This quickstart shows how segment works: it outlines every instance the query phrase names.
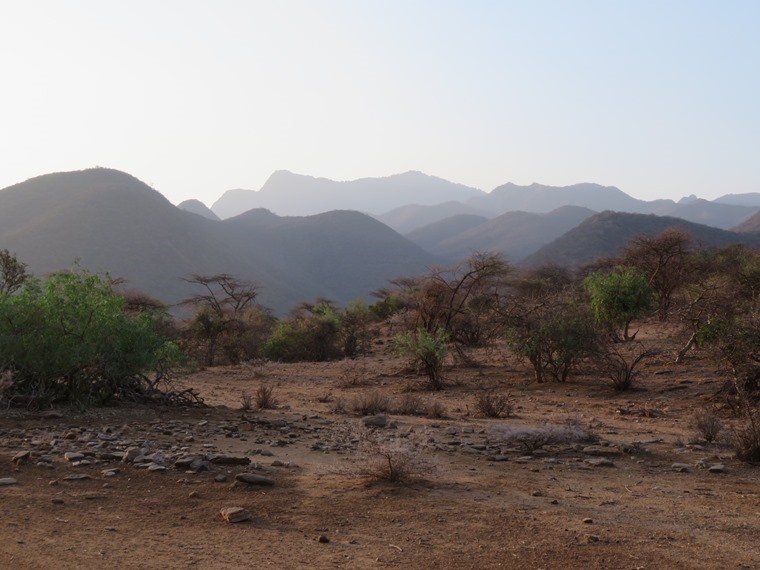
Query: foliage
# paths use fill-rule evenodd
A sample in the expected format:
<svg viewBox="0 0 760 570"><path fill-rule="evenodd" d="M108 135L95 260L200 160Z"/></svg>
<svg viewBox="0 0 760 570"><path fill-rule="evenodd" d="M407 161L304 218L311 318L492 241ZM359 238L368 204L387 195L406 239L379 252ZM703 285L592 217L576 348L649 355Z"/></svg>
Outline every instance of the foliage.
<svg viewBox="0 0 760 570"><path fill-rule="evenodd" d="M109 280L80 270L52 275L46 282L28 281L22 290L13 295L0 296L0 370L13 370L11 394L41 408L57 400L73 401L83 406L104 403L115 397L133 395L141 390L143 374L153 371L161 375L180 360L178 349L155 332L152 313L144 311L127 317L123 312L123 299L114 293Z"/></svg>
<svg viewBox="0 0 760 570"><path fill-rule="evenodd" d="M200 288L200 292L182 301L182 305L193 307L196 311L194 319L191 324L189 330L193 338L205 346L205 363L209 366L216 364L217 350L221 345L230 363L237 363L243 358L252 358L258 355L259 347L272 324L271 315L255 303L260 288L256 284L225 273L213 275L192 275L184 280Z"/></svg>
<svg viewBox="0 0 760 570"><path fill-rule="evenodd" d="M359 300L351 303L339 316L340 326L340 342L342 346L342 351L344 356L350 358L354 358L360 355L365 355L369 352L373 335L370 325L376 319L374 315L363 301Z"/></svg>
<svg viewBox="0 0 760 570"><path fill-rule="evenodd" d="M337 358L342 354L339 345L341 329L339 316L329 303L318 302L300 307L290 319L278 323L273 332L264 345L262 351L264 356L273 360L286 362L307 361L325 361Z"/></svg>
<svg viewBox="0 0 760 570"><path fill-rule="evenodd" d="M613 272L597 271L585 278L584 284L591 297L591 304L597 323L623 328L623 339L627 341L635 338L635 333L629 337L629 328L631 321L644 315L651 307L652 293L646 278L639 270L633 267L619 267Z"/></svg>
<svg viewBox="0 0 760 570"><path fill-rule="evenodd" d="M442 328L438 328L432 333L423 328L419 328L415 333L398 334L394 339L396 349L401 356L407 357L427 375L431 389L440 391L444 386L444 379L442 375L442 369L443 361L447 353L448 334Z"/></svg>
<svg viewBox="0 0 760 570"><path fill-rule="evenodd" d="M511 318L507 330L507 343L519 355L527 359L533 367L535 380L540 383L549 375L556 381L565 382L571 372L583 358L593 353L597 343L597 336L592 316L583 306L566 302L549 307L543 306L525 314Z"/></svg>
<svg viewBox="0 0 760 570"><path fill-rule="evenodd" d="M6 250L0 250L0 296L13 294L19 290L30 277L26 269L26 265L18 260L15 255Z"/></svg>

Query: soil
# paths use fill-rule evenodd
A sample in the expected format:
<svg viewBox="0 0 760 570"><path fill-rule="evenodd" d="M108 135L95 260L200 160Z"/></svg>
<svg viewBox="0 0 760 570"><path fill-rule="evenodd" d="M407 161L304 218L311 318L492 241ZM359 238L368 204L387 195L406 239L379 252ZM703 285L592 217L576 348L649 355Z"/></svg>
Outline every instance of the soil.
<svg viewBox="0 0 760 570"><path fill-rule="evenodd" d="M758 468L736 460L728 443L699 442L690 422L696 410L711 409L729 426L736 420L715 396L726 377L702 354L692 351L683 365L671 364L679 341L653 324L641 332L641 340L661 353L644 363L634 390L619 393L593 371L582 371L566 383L533 384L530 369L500 349L474 353L477 365L448 367L446 390L434 393L379 341L370 356L353 361L310 364L257 364L206 369L181 378L181 385L197 389L209 407L150 407L130 405L79 412L62 408L62 417L9 409L0 413L0 478L14 478L18 483L0 487L0 568L348 568L595 568L760 568L760 489ZM373 460L362 446L368 432L391 445L411 445L425 462L409 480L395 484L368 476ZM499 426L540 427L547 423L578 426L599 438L595 445L573 442L550 445L532 454L499 441ZM442 418L390 413L386 428L367 428L351 408L355 399L368 394L438 403L447 410ZM478 415L476 399L487 387L507 396L514 407L509 417L487 418ZM175 458L186 455L248 457L250 465L205 464L211 469L193 472L173 466ZM271 386L279 404L271 410L243 410L243 393L254 394L261 385ZM168 469L154 471L117 459L132 444ZM246 471L273 478L274 486L251 486L235 481L235 474ZM242 507L252 514L247 522L225 523L219 513L225 507ZM86 453L84 462L66 461L65 451ZM11 462L12 456L29 450L29 459ZM612 465L592 465L601 453ZM707 469L718 463L725 467L720 474ZM65 480L72 473L90 478Z"/></svg>

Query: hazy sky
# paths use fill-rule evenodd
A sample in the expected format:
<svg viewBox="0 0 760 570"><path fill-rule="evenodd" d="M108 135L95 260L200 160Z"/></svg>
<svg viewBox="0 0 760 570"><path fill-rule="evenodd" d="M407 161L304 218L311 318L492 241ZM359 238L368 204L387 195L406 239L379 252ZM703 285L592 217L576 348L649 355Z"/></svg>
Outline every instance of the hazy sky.
<svg viewBox="0 0 760 570"><path fill-rule="evenodd" d="M564 185L583 181L614 185L639 198L678 197L693 193L705 198L760 189L760 2L753 0L522 0L389 0L151 1L0 0L0 188L48 172L105 166L127 171L155 187L174 202L196 197L211 205L227 188L257 189L278 169L342 180L417 170L488 191L506 182Z"/></svg>

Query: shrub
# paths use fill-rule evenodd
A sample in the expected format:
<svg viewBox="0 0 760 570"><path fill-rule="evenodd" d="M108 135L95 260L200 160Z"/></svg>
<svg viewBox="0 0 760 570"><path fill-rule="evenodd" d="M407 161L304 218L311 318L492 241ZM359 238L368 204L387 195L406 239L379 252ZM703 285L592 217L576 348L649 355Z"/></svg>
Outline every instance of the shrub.
<svg viewBox="0 0 760 570"><path fill-rule="evenodd" d="M270 385L262 384L257 389L254 395L255 404L257 409L275 409L278 403L274 395L274 387Z"/></svg>
<svg viewBox="0 0 760 570"><path fill-rule="evenodd" d="M626 351L622 349L610 349L602 355L600 364L601 372L605 375L612 381L614 390L623 391L627 390L631 387L634 380L640 373L638 366L645 360L655 355L655 351L646 350L639 346L639 348Z"/></svg>
<svg viewBox="0 0 760 570"><path fill-rule="evenodd" d="M391 407L390 398L378 391L369 391L358 395L352 399L350 407L354 412L362 416L375 415L381 413L388 412Z"/></svg>
<svg viewBox="0 0 760 570"><path fill-rule="evenodd" d="M749 462L760 462L760 412L755 409L746 409L744 424L736 428L733 435L735 454L738 459Z"/></svg>
<svg viewBox="0 0 760 570"><path fill-rule="evenodd" d="M433 419L442 419L446 417L447 413L447 409L441 402L437 400L433 400L427 407L427 417Z"/></svg>
<svg viewBox="0 0 760 570"><path fill-rule="evenodd" d="M401 355L409 358L414 365L422 369L428 378L431 389L440 391L444 386L444 379L442 375L443 360L447 353L448 334L440 327L433 334L420 327L416 332L397 335L394 340L396 349Z"/></svg>
<svg viewBox="0 0 760 570"><path fill-rule="evenodd" d="M711 411L706 409L701 409L694 413L691 422L691 426L698 435L707 442L711 443L716 440L723 428L723 425L719 418Z"/></svg>
<svg viewBox="0 0 760 570"><path fill-rule="evenodd" d="M82 406L102 404L115 397L137 398L155 393L158 384L181 358L177 347L156 333L153 325L154 313L147 311L127 316L123 312L123 299L112 291L111 280L79 270L55 274L42 283L30 281L17 294L0 296L0 371L13 370L13 384L7 391L9 396L42 408L57 400L70 400ZM156 374L152 380L147 376L152 373Z"/></svg>
<svg viewBox="0 0 760 570"><path fill-rule="evenodd" d="M548 445L554 445L593 441L597 438L589 432L574 425L563 425L547 424L541 427L525 427L497 426L493 428L493 432L507 445L517 445L526 452L531 453Z"/></svg>
<svg viewBox="0 0 760 570"><path fill-rule="evenodd" d="M341 353L338 343L340 339L340 326L339 317L329 305L323 304L310 305L308 311L301 311L288 321L280 322L262 349L263 355L269 359L286 362L309 361L325 361L337 358Z"/></svg>
<svg viewBox="0 0 760 570"><path fill-rule="evenodd" d="M396 405L394 411L400 415L423 415L425 412L425 404L422 398L417 394L407 392L401 396Z"/></svg>
<svg viewBox="0 0 760 570"><path fill-rule="evenodd" d="M513 403L504 395L492 388L487 390L481 391L477 397L475 406L477 411L482 415L488 418L492 418L507 417L511 415L513 410Z"/></svg>
<svg viewBox="0 0 760 570"><path fill-rule="evenodd" d="M360 432L356 463L356 473L369 478L374 481L385 481L393 483L408 483L420 478L432 470L432 464L424 455L424 446L421 440L412 436L402 438L397 436L386 440L384 433L379 430L365 430Z"/></svg>
<svg viewBox="0 0 760 570"><path fill-rule="evenodd" d="M240 400L241 404L241 411L249 411L253 409L253 398L252 394L248 393L249 392L242 391Z"/></svg>
<svg viewBox="0 0 760 570"><path fill-rule="evenodd" d="M597 322L623 328L623 340L632 340L637 334L629 335L629 327L632 320L641 316L651 309L652 303L652 292L649 286L647 278L634 267L618 267L612 274L600 271L591 274L584 280L584 284L591 297L591 305Z"/></svg>

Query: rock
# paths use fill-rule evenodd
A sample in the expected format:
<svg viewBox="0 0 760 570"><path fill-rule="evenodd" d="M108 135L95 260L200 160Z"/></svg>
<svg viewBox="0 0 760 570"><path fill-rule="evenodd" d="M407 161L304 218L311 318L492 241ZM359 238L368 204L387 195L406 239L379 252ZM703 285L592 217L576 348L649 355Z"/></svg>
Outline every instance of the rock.
<svg viewBox="0 0 760 570"><path fill-rule="evenodd" d="M329 537L325 536L327 535L322 534L317 537L317 542L322 543L329 543L330 541Z"/></svg>
<svg viewBox="0 0 760 570"><path fill-rule="evenodd" d="M17 480L13 478L0 478L0 487L5 486L17 485Z"/></svg>
<svg viewBox="0 0 760 570"><path fill-rule="evenodd" d="M64 481L69 481L90 480L92 476L85 474L72 474L63 478Z"/></svg>
<svg viewBox="0 0 760 570"><path fill-rule="evenodd" d="M671 467L672 470L681 473L685 473L689 471L691 466L690 464L682 463L673 463Z"/></svg>
<svg viewBox="0 0 760 570"><path fill-rule="evenodd" d="M27 450L16 453L11 460L14 464L20 465L28 461L31 457L31 452Z"/></svg>
<svg viewBox="0 0 760 570"><path fill-rule="evenodd" d="M83 453L75 452L66 452L64 455L64 459L69 462L77 462L82 460L86 457Z"/></svg>
<svg viewBox="0 0 760 570"><path fill-rule="evenodd" d="M239 473L235 476L235 480L241 482L251 485L268 486L272 486L276 483L274 480L267 477L251 473Z"/></svg>
<svg viewBox="0 0 760 570"><path fill-rule="evenodd" d="M596 458L592 459L585 459L585 463L595 467L614 467L614 463L610 459L604 458Z"/></svg>
<svg viewBox="0 0 760 570"><path fill-rule="evenodd" d="M228 507L223 509L219 512L224 521L228 523L237 523L246 521L251 519L252 517L251 513L247 510L241 507Z"/></svg>
<svg viewBox="0 0 760 570"><path fill-rule="evenodd" d="M46 419L60 419L64 417L63 413L60 412L56 410L48 410L46 411L41 413L39 417Z"/></svg>
<svg viewBox="0 0 760 570"><path fill-rule="evenodd" d="M222 455L215 455L210 458L211 463L215 464L226 465L249 465L251 462L250 458L244 456Z"/></svg>
<svg viewBox="0 0 760 570"><path fill-rule="evenodd" d="M713 473L726 473L727 471L726 466L723 464L716 464L714 465L713 465L708 468L708 472Z"/></svg>
<svg viewBox="0 0 760 570"><path fill-rule="evenodd" d="M64 499L59 497L56 497L50 500L52 504L60 505L65 503Z"/></svg>
<svg viewBox="0 0 760 570"><path fill-rule="evenodd" d="M142 455L140 448L136 447L128 447L124 452L122 459L123 463L132 463L137 458Z"/></svg>
<svg viewBox="0 0 760 570"><path fill-rule="evenodd" d="M590 534L586 536L586 541L589 543L595 543L600 541L600 537L596 535Z"/></svg>
<svg viewBox="0 0 760 570"><path fill-rule="evenodd" d="M113 469L106 469L101 471L101 475L104 477L113 477L117 475L119 471L120 470L115 468Z"/></svg>
<svg viewBox="0 0 760 570"><path fill-rule="evenodd" d="M582 521L582 523L587 524L593 524L593 519L591 518L584 518Z"/></svg>
<svg viewBox="0 0 760 570"><path fill-rule="evenodd" d="M365 427L385 427L388 423L388 417L384 414L379 414L377 415L367 416L361 419Z"/></svg>
<svg viewBox="0 0 760 570"><path fill-rule="evenodd" d="M495 455L497 456L490 456L486 457L487 462L488 461L499 462L504 462L509 461L509 458L505 456L499 455Z"/></svg>
<svg viewBox="0 0 760 570"><path fill-rule="evenodd" d="M615 457L620 455L620 451L615 448L596 445L588 446L583 448L582 452L587 455L605 457Z"/></svg>
<svg viewBox="0 0 760 570"><path fill-rule="evenodd" d="M148 465L147 470L150 472L162 472L167 470L167 468L163 465L158 464L154 463L152 463Z"/></svg>
<svg viewBox="0 0 760 570"><path fill-rule="evenodd" d="M533 497L539 497L543 496L543 493L539 490L535 490L537 491L533 491L532 494Z"/></svg>
<svg viewBox="0 0 760 570"><path fill-rule="evenodd" d="M214 481L218 483L222 483L227 481L227 476L223 474L219 474L214 477Z"/></svg>

